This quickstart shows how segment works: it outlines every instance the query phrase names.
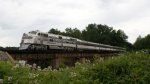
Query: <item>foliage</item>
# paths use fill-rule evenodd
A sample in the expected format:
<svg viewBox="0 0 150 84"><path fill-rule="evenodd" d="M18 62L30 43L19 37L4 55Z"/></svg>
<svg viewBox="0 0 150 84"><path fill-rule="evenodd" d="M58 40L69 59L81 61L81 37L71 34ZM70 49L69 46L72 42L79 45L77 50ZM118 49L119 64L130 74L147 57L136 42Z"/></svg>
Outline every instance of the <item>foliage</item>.
<svg viewBox="0 0 150 84"><path fill-rule="evenodd" d="M6 50L19 50L19 48L17 47L5 47Z"/></svg>
<svg viewBox="0 0 150 84"><path fill-rule="evenodd" d="M0 46L0 50L3 50L4 48Z"/></svg>
<svg viewBox="0 0 150 84"><path fill-rule="evenodd" d="M108 25L104 25L98 24L99 25L95 24L90 24L86 27L87 28L83 30L83 37L85 40L94 42L99 43L107 44L116 46L120 46L124 47L126 42L127 42L126 39L128 38L125 33L121 30L115 30L111 27L106 26Z"/></svg>
<svg viewBox="0 0 150 84"><path fill-rule="evenodd" d="M76 28L72 29L70 28L66 28L65 31L64 35L67 36L71 36L72 37L81 39L81 31Z"/></svg>
<svg viewBox="0 0 150 84"><path fill-rule="evenodd" d="M0 47L0 50L19 50L19 47Z"/></svg>
<svg viewBox="0 0 150 84"><path fill-rule="evenodd" d="M67 67L63 69L61 67L59 70L45 69L41 71L30 70L30 68L19 66L21 67L10 67L10 64L6 62L0 62L0 70L2 74L3 72L4 83L8 83L19 84L127 84L125 83L134 84L149 84L150 80L150 55L146 53L140 52L135 52L137 53L132 52L130 53L122 54L116 57L114 57L111 59L104 60L101 58L98 59L98 58L92 63L84 63L82 64L77 62L74 68L69 68Z"/></svg>
<svg viewBox="0 0 150 84"><path fill-rule="evenodd" d="M62 33L58 30L53 28L51 28L51 31L50 29L48 33L59 34L60 34Z"/></svg>
<svg viewBox="0 0 150 84"><path fill-rule="evenodd" d="M139 36L134 44L134 47L139 50L142 49L150 49L150 34L148 34L148 35L142 38L143 37Z"/></svg>
<svg viewBox="0 0 150 84"><path fill-rule="evenodd" d="M11 70L12 66L9 62L0 61L0 79L4 78L5 75L9 75L8 74Z"/></svg>

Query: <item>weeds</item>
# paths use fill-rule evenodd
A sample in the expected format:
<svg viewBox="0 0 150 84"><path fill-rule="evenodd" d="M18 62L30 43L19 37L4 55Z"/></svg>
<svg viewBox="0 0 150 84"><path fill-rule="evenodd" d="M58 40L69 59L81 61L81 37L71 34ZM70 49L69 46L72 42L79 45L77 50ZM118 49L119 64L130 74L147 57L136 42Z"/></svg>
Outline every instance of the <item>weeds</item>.
<svg viewBox="0 0 150 84"><path fill-rule="evenodd" d="M8 62L0 62L0 79L4 79L4 83L6 84L10 83L15 84L115 84L127 84L125 83L134 84L149 84L150 82L150 55L146 53L141 52L137 53L132 52L132 53L121 54L120 56L115 57L112 59L105 60L105 61L101 58L94 61L94 63L84 63L82 64L77 62L74 68L67 68L69 67L58 69L60 70L53 70L49 69L49 70L32 71L27 67L19 67L13 68L13 66Z"/></svg>

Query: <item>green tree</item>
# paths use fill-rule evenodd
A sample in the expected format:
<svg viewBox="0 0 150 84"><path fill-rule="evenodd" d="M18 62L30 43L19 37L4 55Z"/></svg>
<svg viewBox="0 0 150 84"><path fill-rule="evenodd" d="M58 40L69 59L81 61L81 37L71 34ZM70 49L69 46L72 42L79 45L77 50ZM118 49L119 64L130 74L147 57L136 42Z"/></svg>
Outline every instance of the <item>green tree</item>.
<svg viewBox="0 0 150 84"><path fill-rule="evenodd" d="M75 28L66 28L64 33L63 31L62 33L63 34L61 35L68 36L81 39L81 31L79 29Z"/></svg>
<svg viewBox="0 0 150 84"><path fill-rule="evenodd" d="M107 44L115 46L123 46L121 47L125 46L125 45L127 42L127 38L128 38L126 34L121 30L115 31L117 30L115 30L111 27L106 26L108 25L104 25L98 24L99 25L95 24L89 24L82 32L82 38L85 40L94 42L98 43Z"/></svg>
<svg viewBox="0 0 150 84"><path fill-rule="evenodd" d="M150 34L148 34L148 35L142 38L140 35L136 40L134 44L135 49L139 50L142 49L150 49Z"/></svg>
<svg viewBox="0 0 150 84"><path fill-rule="evenodd" d="M0 50L3 50L4 48L0 46Z"/></svg>
<svg viewBox="0 0 150 84"><path fill-rule="evenodd" d="M61 33L58 29L51 28L53 29L50 29L48 33L58 34L62 34Z"/></svg>
<svg viewBox="0 0 150 84"><path fill-rule="evenodd" d="M86 29L82 31L82 38L85 40L94 42L98 42L98 39L96 39L98 36L98 32L97 25L95 24L89 24L86 28Z"/></svg>

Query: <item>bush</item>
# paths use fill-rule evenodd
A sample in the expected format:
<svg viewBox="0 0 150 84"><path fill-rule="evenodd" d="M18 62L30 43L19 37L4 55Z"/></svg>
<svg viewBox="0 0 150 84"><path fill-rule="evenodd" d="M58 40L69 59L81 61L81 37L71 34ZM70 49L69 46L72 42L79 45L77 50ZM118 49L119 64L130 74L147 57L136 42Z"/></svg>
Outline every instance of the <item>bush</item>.
<svg viewBox="0 0 150 84"><path fill-rule="evenodd" d="M10 83L17 84L15 83L24 84L109 84L127 84L125 83L133 84L131 83L138 84L149 84L150 80L150 55L146 53L139 52L137 53L130 53L122 54L119 56L112 59L102 60L101 58L94 61L96 62L92 63L84 63L82 64L77 62L74 68L69 68L67 67L63 69L60 68L59 70L54 70L48 69L50 70L35 71L31 71L29 68L25 67L12 68L12 66L7 62L0 62L0 66L1 78L4 78L4 82L7 84L8 82Z"/></svg>
<svg viewBox="0 0 150 84"><path fill-rule="evenodd" d="M0 79L3 79L5 75L8 75L11 70L12 66L10 62L0 61Z"/></svg>

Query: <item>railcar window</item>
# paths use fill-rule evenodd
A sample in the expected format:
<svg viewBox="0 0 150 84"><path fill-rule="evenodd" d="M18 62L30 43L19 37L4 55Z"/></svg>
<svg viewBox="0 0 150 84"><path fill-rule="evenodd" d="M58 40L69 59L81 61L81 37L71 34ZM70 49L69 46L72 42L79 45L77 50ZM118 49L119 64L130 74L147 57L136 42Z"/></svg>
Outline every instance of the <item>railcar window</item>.
<svg viewBox="0 0 150 84"><path fill-rule="evenodd" d="M40 33L38 33L38 36L40 36Z"/></svg>
<svg viewBox="0 0 150 84"><path fill-rule="evenodd" d="M69 43L69 41L66 41L66 43Z"/></svg>
<svg viewBox="0 0 150 84"><path fill-rule="evenodd" d="M41 34L40 32L40 36L43 36L42 32Z"/></svg>
<svg viewBox="0 0 150 84"><path fill-rule="evenodd" d="M59 39L62 39L61 35L60 37L59 35Z"/></svg>
<svg viewBox="0 0 150 84"><path fill-rule="evenodd" d="M50 38L58 38L55 36L47 36Z"/></svg>
<svg viewBox="0 0 150 84"><path fill-rule="evenodd" d="M48 34L46 34L38 33L38 36L47 37L48 37Z"/></svg>
<svg viewBox="0 0 150 84"><path fill-rule="evenodd" d="M49 36L49 38L55 38L53 36Z"/></svg>
<svg viewBox="0 0 150 84"><path fill-rule="evenodd" d="M44 34L44 37L48 37L48 34Z"/></svg>
<svg viewBox="0 0 150 84"><path fill-rule="evenodd" d="M76 41L76 39L70 38L71 41Z"/></svg>
<svg viewBox="0 0 150 84"><path fill-rule="evenodd" d="M51 41L53 42L53 39L48 40Z"/></svg>

